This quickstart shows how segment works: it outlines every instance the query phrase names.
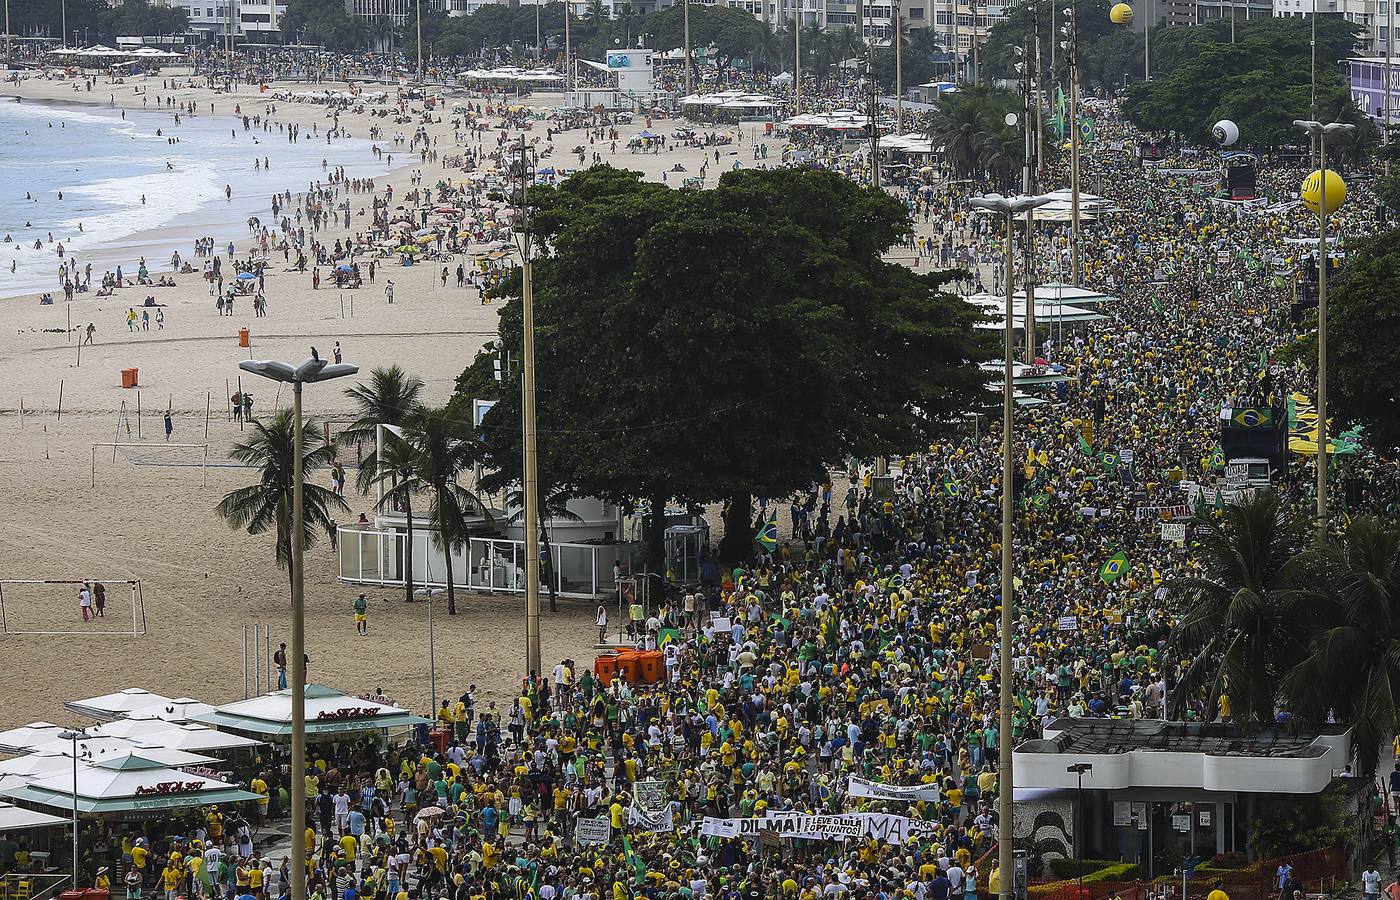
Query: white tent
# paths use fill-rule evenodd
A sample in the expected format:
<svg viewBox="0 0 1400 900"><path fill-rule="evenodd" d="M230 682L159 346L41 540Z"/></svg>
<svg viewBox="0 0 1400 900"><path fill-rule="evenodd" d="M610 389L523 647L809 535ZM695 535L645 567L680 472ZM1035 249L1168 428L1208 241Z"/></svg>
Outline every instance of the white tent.
<svg viewBox="0 0 1400 900"><path fill-rule="evenodd" d="M185 723L191 721L189 717L195 714L212 712L214 707L210 704L186 697L139 708L130 713L129 717L150 715L171 723Z"/></svg>
<svg viewBox="0 0 1400 900"><path fill-rule="evenodd" d="M167 765L179 766L196 765L216 761L216 758L181 750L146 747L139 747L131 741L114 737L97 737L77 740L77 751L80 758L95 761L125 757L138 753ZM73 757L73 745L71 741L62 739L34 748L38 754Z"/></svg>
<svg viewBox="0 0 1400 900"><path fill-rule="evenodd" d="M117 737L128 739L170 730L173 724L148 713L133 713L132 715L101 725L85 729L84 734L97 737Z"/></svg>
<svg viewBox="0 0 1400 900"><path fill-rule="evenodd" d="M0 803L0 833L68 824L72 819L17 807L7 803Z"/></svg>
<svg viewBox="0 0 1400 900"><path fill-rule="evenodd" d="M108 721L122 717L138 709L157 704L166 704L172 702L170 698L139 688L128 688L113 693L76 701L71 701L64 704L67 709L103 721Z"/></svg>
<svg viewBox="0 0 1400 900"><path fill-rule="evenodd" d="M197 752L243 749L261 745L262 741L193 724L183 724L157 732L134 737L134 742L144 748L158 748L162 750ZM142 749L141 754L148 754L151 749Z"/></svg>
<svg viewBox="0 0 1400 900"><path fill-rule="evenodd" d="M56 739L59 734L66 730L62 726L40 721L0 732L0 751L16 753L28 752L38 745Z"/></svg>

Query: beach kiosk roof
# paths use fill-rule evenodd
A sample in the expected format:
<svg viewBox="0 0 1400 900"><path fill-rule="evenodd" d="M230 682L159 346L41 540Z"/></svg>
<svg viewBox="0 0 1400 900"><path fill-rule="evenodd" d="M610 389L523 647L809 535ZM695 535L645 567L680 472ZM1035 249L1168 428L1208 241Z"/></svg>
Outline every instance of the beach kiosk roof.
<svg viewBox="0 0 1400 900"><path fill-rule="evenodd" d="M168 727L164 730L134 737L133 741L144 748L159 748L165 750L192 752L239 750L261 745L265 742L244 736L194 724L185 724ZM148 749L142 749L140 753L146 753Z"/></svg>
<svg viewBox="0 0 1400 900"><path fill-rule="evenodd" d="M255 800L259 795L219 780L178 770L136 754L79 766L76 780L76 806L79 813L96 814L158 811ZM71 772L59 772L21 785L0 787L0 794L28 803L63 810L72 810L75 803L74 778Z"/></svg>
<svg viewBox="0 0 1400 900"><path fill-rule="evenodd" d="M130 713L129 717L150 715L170 723L178 723L182 724L191 721L190 716L197 713L213 712L214 706L188 697L184 697L140 708Z"/></svg>
<svg viewBox="0 0 1400 900"><path fill-rule="evenodd" d="M48 722L38 721L0 732L0 751L12 753L22 753L30 751L36 746L56 739L65 728Z"/></svg>
<svg viewBox="0 0 1400 900"><path fill-rule="evenodd" d="M305 730L310 735L334 735L408 727L431 721L393 706L351 696L322 685L308 684L305 689ZM268 737L282 737L291 735L291 690L287 689L217 707L210 713L193 715L194 720L226 730Z"/></svg>
<svg viewBox="0 0 1400 900"><path fill-rule="evenodd" d="M72 820L67 817L62 817L22 808L6 803L0 803L0 833L67 824Z"/></svg>
<svg viewBox="0 0 1400 900"><path fill-rule="evenodd" d="M139 688L128 688L112 693L86 699L66 702L64 706L71 711L106 722L121 718L138 709L158 704L166 704L172 702L170 698Z"/></svg>
<svg viewBox="0 0 1400 900"><path fill-rule="evenodd" d="M217 761L215 757L182 750L148 746L140 746L127 739L108 737L80 738L77 742L77 751L80 758L95 762L138 754L153 761L170 766L201 765ZM74 746L69 740L59 739L35 748L35 753L72 758Z"/></svg>

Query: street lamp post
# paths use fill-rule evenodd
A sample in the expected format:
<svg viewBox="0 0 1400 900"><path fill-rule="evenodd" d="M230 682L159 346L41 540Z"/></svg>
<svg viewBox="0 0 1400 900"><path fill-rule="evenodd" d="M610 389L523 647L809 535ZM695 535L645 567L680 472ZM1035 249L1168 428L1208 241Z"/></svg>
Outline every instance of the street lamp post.
<svg viewBox="0 0 1400 900"><path fill-rule="evenodd" d="M1312 120L1295 120L1294 125L1315 138L1319 157L1319 188L1318 209L1319 231L1318 332L1317 467L1316 506L1318 539L1320 543L1325 539L1327 526L1327 283L1328 256L1327 241L1326 156L1325 149L1326 140L1329 135L1354 132L1355 125L1335 122L1325 124Z"/></svg>
<svg viewBox="0 0 1400 900"><path fill-rule="evenodd" d="M683 28L685 91L688 97L692 92L691 53L689 19L689 0L683 0Z"/></svg>
<svg viewBox="0 0 1400 900"><path fill-rule="evenodd" d="M79 831L78 786L77 781L79 756L78 741L86 736L81 730L69 730L59 733L58 738L72 741L71 755L72 759L72 805L71 809L72 823L72 880L73 888L77 889L79 885ZM91 752L85 748L82 755L91 758Z"/></svg>
<svg viewBox="0 0 1400 900"><path fill-rule="evenodd" d="M433 602L436 596L444 593L444 589L434 588L422 588L415 591L415 595L426 597L428 604L428 642L430 673L430 707L433 717L437 715L438 704L436 688L435 648L434 631Z"/></svg>
<svg viewBox="0 0 1400 900"><path fill-rule="evenodd" d="M1072 283L1077 287L1082 284L1081 265L1079 185L1080 171L1079 94L1077 63L1077 25L1075 12L1072 7L1066 7L1062 10L1067 22L1064 27L1070 86L1070 109L1068 126L1071 142L1071 260L1073 274Z"/></svg>
<svg viewBox="0 0 1400 900"><path fill-rule="evenodd" d="M291 900L306 900L306 866L307 850L305 836L306 795L305 774L306 735L305 730L305 685L306 677L304 611L303 458L302 387L304 383L313 383L356 374L359 367L350 364L328 363L317 356L313 347L313 357L295 366L280 361L246 360L239 363L240 369L278 382L292 384L294 429L292 526L291 547L292 590L291 671L292 754L290 778L291 784Z"/></svg>
<svg viewBox="0 0 1400 900"><path fill-rule="evenodd" d="M1013 590L1012 567L1013 470L1012 435L1014 394L1013 377L1014 355L1013 305L1014 301L1014 239L1015 217L1049 202L1048 198L1035 196L1007 197L992 194L970 200L971 205L1004 215L1006 231L1005 258L1006 262L1004 322L1002 456L1001 613L1000 617L999 702L1000 707L998 785L998 866L1000 873L1000 895L1003 900L1013 900L1013 839L1012 707L1014 688L1012 669L1012 608Z"/></svg>
<svg viewBox="0 0 1400 900"><path fill-rule="evenodd" d="M540 638L540 573L536 420L532 250L528 211L528 186L532 177L526 155L527 148L522 134L520 149L520 193L517 218L514 229L520 240L519 248L522 260L522 329L523 333L522 376L522 478L525 567L526 621L526 668L529 676L536 677L542 672Z"/></svg>
<svg viewBox="0 0 1400 900"><path fill-rule="evenodd" d="M900 0L894 0L892 11L894 16L894 33L895 81L896 135L903 134L903 105L902 54L902 12Z"/></svg>
<svg viewBox="0 0 1400 900"><path fill-rule="evenodd" d="M1093 766L1088 763L1076 763L1066 767L1066 771L1077 776L1076 811L1073 839L1076 863L1082 860L1084 846L1082 836L1083 823L1085 819L1083 808L1083 777L1085 773L1092 772ZM1083 876L1082 865L1077 865L1079 872L1079 896L1083 896Z"/></svg>

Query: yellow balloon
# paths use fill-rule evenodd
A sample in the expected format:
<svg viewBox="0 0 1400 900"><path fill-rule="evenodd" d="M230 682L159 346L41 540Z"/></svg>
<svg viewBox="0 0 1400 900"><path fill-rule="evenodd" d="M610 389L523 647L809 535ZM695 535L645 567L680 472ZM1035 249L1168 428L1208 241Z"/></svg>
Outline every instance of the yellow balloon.
<svg viewBox="0 0 1400 900"><path fill-rule="evenodd" d="M1338 173L1330 169L1325 172L1325 214L1332 214L1344 204L1346 197L1346 184ZM1304 179L1300 196L1305 206L1314 213L1318 213L1323 200L1323 181L1321 173L1315 170Z"/></svg>
<svg viewBox="0 0 1400 900"><path fill-rule="evenodd" d="M1118 25L1126 25L1131 24L1134 18L1134 13L1132 7L1126 3L1116 3L1111 9L1109 16L1112 23Z"/></svg>

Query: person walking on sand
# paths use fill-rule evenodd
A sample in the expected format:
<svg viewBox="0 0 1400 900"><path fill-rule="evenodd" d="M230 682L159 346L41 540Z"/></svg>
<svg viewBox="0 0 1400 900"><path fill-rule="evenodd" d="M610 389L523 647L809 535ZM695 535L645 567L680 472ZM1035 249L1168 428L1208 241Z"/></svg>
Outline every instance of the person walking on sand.
<svg viewBox="0 0 1400 900"><path fill-rule="evenodd" d="M355 629L358 634L367 636L368 632L367 615L367 599L365 594L361 593L357 597L353 604Z"/></svg>
<svg viewBox="0 0 1400 900"><path fill-rule="evenodd" d="M171 411L167 410L164 414L163 421L164 423L165 439L168 442L173 431L173 423Z"/></svg>
<svg viewBox="0 0 1400 900"><path fill-rule="evenodd" d="M93 345L94 341L94 337L96 330L95 324L90 322L87 326L85 330L86 337L83 343L89 345Z"/></svg>
<svg viewBox="0 0 1400 900"><path fill-rule="evenodd" d="M85 582L79 590L79 602L82 619L86 623L91 620L91 592Z"/></svg>
<svg viewBox="0 0 1400 900"><path fill-rule="evenodd" d="M94 584L93 592L94 606L95 614L97 618L105 618L106 593L104 583L98 582Z"/></svg>

